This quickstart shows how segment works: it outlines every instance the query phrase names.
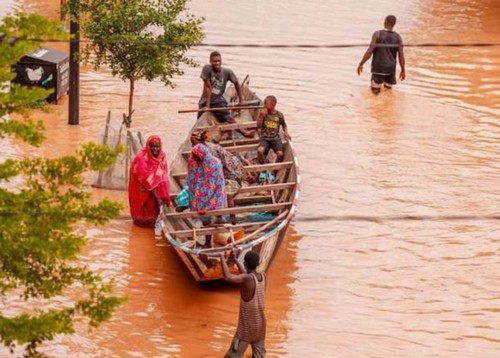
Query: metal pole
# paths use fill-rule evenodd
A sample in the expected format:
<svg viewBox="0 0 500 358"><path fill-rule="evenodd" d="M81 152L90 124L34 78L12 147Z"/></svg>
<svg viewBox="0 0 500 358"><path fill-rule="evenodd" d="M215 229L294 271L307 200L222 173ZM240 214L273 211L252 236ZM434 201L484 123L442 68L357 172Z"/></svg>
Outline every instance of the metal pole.
<svg viewBox="0 0 500 358"><path fill-rule="evenodd" d="M69 78L69 97L68 120L68 124L73 125L79 125L79 63L77 57L76 57L79 52L79 36L79 23L71 20L70 25L70 55Z"/></svg>

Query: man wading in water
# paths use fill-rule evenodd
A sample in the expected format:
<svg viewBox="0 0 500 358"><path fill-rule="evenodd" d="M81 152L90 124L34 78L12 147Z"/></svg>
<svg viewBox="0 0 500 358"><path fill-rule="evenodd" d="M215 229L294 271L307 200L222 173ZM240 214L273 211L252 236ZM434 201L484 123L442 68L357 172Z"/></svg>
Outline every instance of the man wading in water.
<svg viewBox="0 0 500 358"><path fill-rule="evenodd" d="M223 254L219 255L225 280L229 282L240 284L240 301L239 318L237 330L230 347L224 358L241 358L250 344L252 348L252 358L264 358L266 353L265 346L266 322L264 308L265 275L256 271L260 259L258 254L254 251L250 251L245 254L243 266L238 260L233 250L232 255L239 269L240 274L236 275L231 274Z"/></svg>
<svg viewBox="0 0 500 358"><path fill-rule="evenodd" d="M403 50L403 44L401 36L392 30L396 22L396 17L392 15L388 15L384 22L384 29L374 33L370 44L359 64L357 70L359 76L363 70L363 65L373 55L371 70L372 75L371 80L371 89L374 94L379 95L382 85L389 89L396 83L396 57L398 57L401 69L400 80L404 80L406 76L405 73L405 60Z"/></svg>

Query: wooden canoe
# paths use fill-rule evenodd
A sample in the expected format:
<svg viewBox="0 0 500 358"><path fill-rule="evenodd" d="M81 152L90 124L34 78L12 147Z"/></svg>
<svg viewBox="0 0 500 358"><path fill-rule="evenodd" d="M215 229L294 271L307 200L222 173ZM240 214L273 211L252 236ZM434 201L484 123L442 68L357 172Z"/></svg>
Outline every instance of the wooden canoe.
<svg viewBox="0 0 500 358"><path fill-rule="evenodd" d="M209 211L204 216L236 215L237 225L232 225L227 217L227 225L213 227L203 227L198 213L187 210L183 212L162 212L161 228L164 235L175 250L179 257L197 282L223 279L219 257L220 253L228 254L235 245L240 251L239 259L243 260L244 255L249 249L258 252L261 258L259 271L266 271L281 243L296 209L300 186L298 162L291 141L284 141L284 160L280 163L275 163L271 153L270 163L259 165L255 160L243 168L243 173L253 173L257 177L259 172L267 170L277 171L276 179L273 183L256 181L249 184L243 184L235 198L235 207ZM180 192L187 174L187 162L192 148L190 137L193 130L201 128L211 129L215 126L224 131L224 136L219 143L228 150L250 160L257 156L258 136L248 140L234 130L238 127L249 128L256 128L257 109L247 109L234 113L237 125L218 124L213 113L205 112L196 122L180 147L170 167L170 189L172 200ZM254 103L261 100L246 86L242 86L245 100ZM197 242L203 242L206 234L214 235L211 248L201 248ZM226 95L229 103L235 94L234 88L230 87ZM221 240L227 240L228 244L216 244L216 235ZM229 266L232 272L237 272L236 264Z"/></svg>

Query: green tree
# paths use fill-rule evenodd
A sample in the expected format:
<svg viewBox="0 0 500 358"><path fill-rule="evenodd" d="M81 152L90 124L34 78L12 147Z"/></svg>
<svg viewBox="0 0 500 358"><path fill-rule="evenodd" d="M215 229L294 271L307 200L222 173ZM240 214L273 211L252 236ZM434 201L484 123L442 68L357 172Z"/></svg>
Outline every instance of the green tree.
<svg viewBox="0 0 500 358"><path fill-rule="evenodd" d="M75 231L74 225L83 221L95 224L102 224L117 215L121 206L109 200L94 203L82 179L82 172L93 170L101 170L113 163L118 153L110 148L90 143L81 147L76 155L53 159L42 158L6 159L0 164L0 341L13 352L16 345L24 348L24 357L43 357L38 351L39 345L45 341L52 340L56 334L73 334L75 321L82 319L93 327L110 318L115 309L124 299L112 294L113 282L107 282L78 261L78 256L86 242L86 238ZM0 33L4 34L0 47L0 131L0 136L13 135L37 146L43 138L41 123L35 123L28 118L29 109L47 96L47 91L13 85L9 91L8 81L13 78L11 67L20 57L39 46L36 40L62 35L59 25L35 15L18 15L4 18L0 23ZM68 299L63 306L55 307L51 298L62 295ZM13 312L11 304L21 298L24 302L21 313ZM22 184L13 189L14 184L8 182L14 178L22 178ZM14 44L10 43L13 38L19 39Z"/></svg>
<svg viewBox="0 0 500 358"><path fill-rule="evenodd" d="M66 9L80 24L83 34L91 43L82 50L82 57L86 63L92 63L96 69L103 65L108 65L114 75L129 83L128 119L130 120L133 112L133 99L136 80L142 79L151 80L159 79L167 85L173 87L172 78L176 75L181 75L185 72L180 68L182 64L196 66L196 62L185 54L189 48L202 40L204 35L200 27L204 20L186 13L186 0L69 0Z"/></svg>

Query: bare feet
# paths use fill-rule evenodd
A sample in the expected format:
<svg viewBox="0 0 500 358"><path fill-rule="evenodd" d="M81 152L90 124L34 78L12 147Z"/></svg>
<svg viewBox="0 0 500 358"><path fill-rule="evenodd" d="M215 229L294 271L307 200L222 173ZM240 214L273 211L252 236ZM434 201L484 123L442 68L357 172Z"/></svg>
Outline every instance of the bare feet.
<svg viewBox="0 0 500 358"><path fill-rule="evenodd" d="M254 138L256 133L255 130L248 130L250 131L245 131L241 134L243 134L245 138Z"/></svg>

